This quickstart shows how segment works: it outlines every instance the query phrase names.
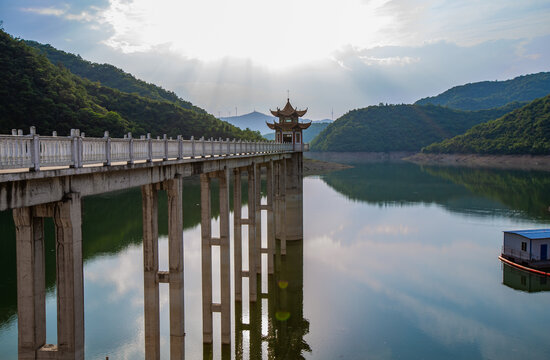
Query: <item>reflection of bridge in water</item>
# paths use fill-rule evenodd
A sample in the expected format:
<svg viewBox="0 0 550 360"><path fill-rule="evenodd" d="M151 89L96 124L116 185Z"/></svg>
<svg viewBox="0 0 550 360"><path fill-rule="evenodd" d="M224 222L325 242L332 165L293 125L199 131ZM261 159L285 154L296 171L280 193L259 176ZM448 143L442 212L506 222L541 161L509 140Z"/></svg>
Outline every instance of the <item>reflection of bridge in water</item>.
<svg viewBox="0 0 550 360"><path fill-rule="evenodd" d="M302 340L309 326L302 316L302 251L303 245L302 194L302 145L205 140L135 139L85 138L74 132L72 137L5 136L0 138L0 164L3 170L27 168L32 171L18 171L0 174L0 210L12 209L16 228L18 323L18 350L20 359L84 359L84 291L81 222L81 199L85 196L140 186L142 192L144 287L145 355L147 359L160 359L159 283L169 283L170 338L170 359L185 358L184 308L183 219L182 209L183 177L201 175L201 205L203 304L203 338L206 358L212 351L214 313L220 313L222 357L227 357L227 346L231 341L231 278L229 196L230 178L234 179L234 257L233 264L234 280L236 357L241 359L243 352L243 339L249 337L249 358L261 357L263 342L267 342L268 356L274 359L282 351L289 351L293 359L309 347ZM47 217L53 218L56 235L57 345L46 344L44 221ZM158 191L167 191L169 260L168 269L159 270L158 251ZM211 189L214 184L219 188L220 230L211 228ZM245 219L241 213L241 178L245 173L248 179L248 213ZM220 300L213 302L212 265L220 266ZM262 239L262 211L267 212L267 239ZM260 189L263 176L267 185L266 203L262 203ZM267 334L262 331L262 308L267 309ZM288 333L299 331L302 335L296 345L294 335ZM262 291L262 276L267 284L268 292ZM212 256L214 247L219 247L219 256ZM114 167L115 160L124 164ZM243 228L248 231L243 239Z"/></svg>

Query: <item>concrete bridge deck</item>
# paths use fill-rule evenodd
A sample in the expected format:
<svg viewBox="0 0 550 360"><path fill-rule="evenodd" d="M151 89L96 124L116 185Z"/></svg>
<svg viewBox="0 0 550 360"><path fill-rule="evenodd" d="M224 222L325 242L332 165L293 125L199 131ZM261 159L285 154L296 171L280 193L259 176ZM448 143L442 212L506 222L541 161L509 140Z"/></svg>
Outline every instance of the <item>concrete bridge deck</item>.
<svg viewBox="0 0 550 360"><path fill-rule="evenodd" d="M303 236L302 203L302 151L307 150L307 144L285 144L269 142L247 142L223 140L153 139L148 136L133 140L130 133L125 139L87 138L75 131L68 137L41 137L31 131L31 135L0 136L0 210L12 209L16 227L19 359L84 359L84 290L81 223L81 199L86 196L140 186L142 191L144 286L145 359L160 359L159 283L168 283L170 294L170 359L183 359L185 340L183 302L183 217L182 210L183 176L201 175L201 225L203 297L203 342L213 342L213 312L221 313L221 343L228 344L231 340L230 268L234 265L235 301L242 301L243 278L248 278L249 301L255 303L260 297L256 281L262 270L262 254L267 254L267 270L273 274L276 239L280 244L280 255L286 255L286 240L301 240ZM44 217L53 217L56 231L57 334L58 345L45 344ZM158 255L158 191L166 191L168 200L169 270L159 270ZM212 247L219 247L221 303L212 303ZM212 237L211 204L211 179L217 179L220 212L219 237ZM245 173L248 178L248 218L241 216L241 178ZM234 180L234 235L229 234L229 187L231 176ZM261 211L267 211L267 248L262 247ZM244 254L241 237L243 225L248 227L248 254ZM261 176L265 176L267 191L266 204L261 201ZM243 257L248 257L248 269L242 269ZM230 259L231 243L235 259Z"/></svg>

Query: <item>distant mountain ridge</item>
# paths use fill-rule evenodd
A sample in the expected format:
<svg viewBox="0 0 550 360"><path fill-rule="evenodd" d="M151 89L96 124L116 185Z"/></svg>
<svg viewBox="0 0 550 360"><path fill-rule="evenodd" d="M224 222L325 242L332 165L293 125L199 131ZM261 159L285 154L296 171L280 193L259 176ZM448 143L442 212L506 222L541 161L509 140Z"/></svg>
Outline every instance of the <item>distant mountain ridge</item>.
<svg viewBox="0 0 550 360"><path fill-rule="evenodd" d="M428 104L446 106L454 109L465 110L480 110L500 107L512 102L519 102L525 104L537 98L550 94L550 72L541 72L539 73L520 76L506 81L487 81L472 83L454 87L436 96L424 98L415 102L415 105L426 105Z"/></svg>
<svg viewBox="0 0 550 360"><path fill-rule="evenodd" d="M237 116L224 117L220 117L220 120L225 121L242 129L246 129L247 128L253 131L258 131L262 134L269 132L270 130L266 124L266 122L275 122L276 118L257 111L253 111L253 112Z"/></svg>
<svg viewBox="0 0 550 360"><path fill-rule="evenodd" d="M542 98L535 100L527 105L492 121L486 122L473 127L463 134L426 147L422 152L433 153L465 153L488 154L519 154L546 155L550 154L550 94Z"/></svg>
<svg viewBox="0 0 550 360"><path fill-rule="evenodd" d="M237 116L221 117L220 116L220 120L225 121L242 129L246 129L247 128L253 131L258 131L262 134L269 134L273 132L266 124L267 121L272 123L278 121L277 118L254 110L253 112ZM307 122L312 121L312 126L316 124L325 124L331 123L331 120L327 119L313 121L308 119L300 119L300 122ZM324 129L325 126L321 127ZM317 130L316 134L319 132ZM306 141L305 137L304 141Z"/></svg>

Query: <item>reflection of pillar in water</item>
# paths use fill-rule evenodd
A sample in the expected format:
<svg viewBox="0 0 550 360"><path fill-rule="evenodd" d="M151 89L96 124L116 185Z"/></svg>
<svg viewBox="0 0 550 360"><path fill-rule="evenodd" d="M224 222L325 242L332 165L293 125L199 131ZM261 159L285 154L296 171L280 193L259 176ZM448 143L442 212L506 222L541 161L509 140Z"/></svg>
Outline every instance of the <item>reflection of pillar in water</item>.
<svg viewBox="0 0 550 360"><path fill-rule="evenodd" d="M212 312L221 312L221 340L223 344L229 344L231 339L230 320L230 260L229 237L229 171L225 170L215 173L205 174L201 174L201 223L202 245L202 280L203 302L203 343L211 343L213 339L212 329L213 323L213 319ZM218 178L219 183L220 227L220 238L213 238L211 232L211 215L210 176L214 176ZM220 246L220 271L221 299L220 303L212 303L212 246Z"/></svg>
<svg viewBox="0 0 550 360"><path fill-rule="evenodd" d="M169 283L170 335L170 359L184 359L184 282L183 247L182 180L181 176L176 175L176 178L157 184L142 185L143 229L144 290L145 344L145 359L160 359L160 353L159 289L159 283ZM158 189L166 189L168 204L168 229L169 271L159 271L158 256Z"/></svg>
<svg viewBox="0 0 550 360"><path fill-rule="evenodd" d="M277 257L276 270L274 276L274 286L270 287L269 302L269 313L270 327L274 327L269 336L269 358L303 359L303 351L311 352L311 347L304 341L304 337L309 331L309 322L303 318L303 240L297 240L287 243L287 256Z"/></svg>

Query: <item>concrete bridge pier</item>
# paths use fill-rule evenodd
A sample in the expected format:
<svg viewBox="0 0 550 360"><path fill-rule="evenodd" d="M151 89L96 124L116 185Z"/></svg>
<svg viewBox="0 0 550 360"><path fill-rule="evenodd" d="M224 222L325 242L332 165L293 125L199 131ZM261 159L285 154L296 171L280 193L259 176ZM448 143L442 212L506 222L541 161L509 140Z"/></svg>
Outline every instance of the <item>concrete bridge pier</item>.
<svg viewBox="0 0 550 360"><path fill-rule="evenodd" d="M14 208L13 213L16 230L18 305L18 345L19 359L84 359L84 302L81 224L81 201L79 193L71 193L66 195L63 201L30 207ZM57 333L58 345L46 345L45 283L44 250L44 230L43 217L53 217L56 231L56 272L57 294Z"/></svg>
<svg viewBox="0 0 550 360"><path fill-rule="evenodd" d="M144 293L145 343L145 359L160 359L159 283L169 283L170 335L170 359L183 359L185 351L184 312L184 284L183 249L182 178L176 174L175 178L159 183L142 186L143 228ZM158 190L166 190L168 202L169 271L159 271L158 256Z"/></svg>
<svg viewBox="0 0 550 360"><path fill-rule="evenodd" d="M206 174L201 174L201 221L202 249L202 284L203 306L203 343L212 343L213 339L212 329L213 327L213 312L221 312L221 340L222 344L229 344L231 341L230 270L229 217L229 170L225 170ZM220 227L220 237L216 238L212 237L211 212L211 205L210 180L214 177L218 179L219 185ZM212 246L220 246L220 276L221 294L220 303L213 303L212 298Z"/></svg>
<svg viewBox="0 0 550 360"><path fill-rule="evenodd" d="M286 227L285 223L286 219L286 182L287 164L285 159L275 162L274 181L274 201L275 223L275 238L280 241L280 255L286 255Z"/></svg>
<svg viewBox="0 0 550 360"><path fill-rule="evenodd" d="M303 183L302 179L303 175L303 170L302 153L293 153L291 159L283 160L286 169L284 178L285 192L284 199L285 204L284 225L284 235L285 239L284 248L286 254L286 241L301 240L303 239Z"/></svg>
<svg viewBox="0 0 550 360"><path fill-rule="evenodd" d="M249 290L249 302L257 302L257 268L256 263L258 258L257 237L257 233L261 234L261 229L257 226L262 223L257 218L257 213L256 209L257 205L257 198L261 184L257 182L259 178L257 174L257 167L254 165L248 167L248 248L248 256L249 262L248 266Z"/></svg>

